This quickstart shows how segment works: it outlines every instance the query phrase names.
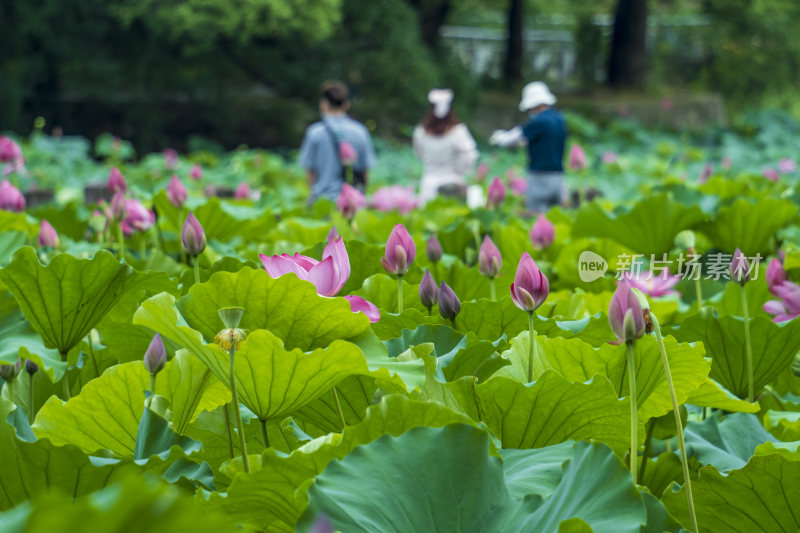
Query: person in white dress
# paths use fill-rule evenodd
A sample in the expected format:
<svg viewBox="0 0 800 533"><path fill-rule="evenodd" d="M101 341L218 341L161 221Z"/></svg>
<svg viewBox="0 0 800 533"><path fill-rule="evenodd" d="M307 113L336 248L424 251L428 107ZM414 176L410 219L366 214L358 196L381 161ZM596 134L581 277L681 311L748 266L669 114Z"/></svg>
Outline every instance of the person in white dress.
<svg viewBox="0 0 800 533"><path fill-rule="evenodd" d="M452 195L454 191L460 191L456 194L463 198L466 193L466 176L472 173L479 155L476 143L466 126L458 118L452 109L453 91L449 89L434 89L428 93L429 108L423 123L415 127L412 143L415 155L420 159L423 167L419 199L423 203L433 200L441 191Z"/></svg>

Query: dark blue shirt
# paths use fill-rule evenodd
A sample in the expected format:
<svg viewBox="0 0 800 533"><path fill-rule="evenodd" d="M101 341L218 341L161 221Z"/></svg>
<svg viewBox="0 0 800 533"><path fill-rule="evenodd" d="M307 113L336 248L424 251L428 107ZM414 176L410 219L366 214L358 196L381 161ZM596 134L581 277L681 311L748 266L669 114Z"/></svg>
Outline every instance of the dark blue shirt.
<svg viewBox="0 0 800 533"><path fill-rule="evenodd" d="M563 171L563 161L567 131L565 122L560 112L553 108L548 108L530 119L523 127L523 134L528 139L529 167L530 171Z"/></svg>

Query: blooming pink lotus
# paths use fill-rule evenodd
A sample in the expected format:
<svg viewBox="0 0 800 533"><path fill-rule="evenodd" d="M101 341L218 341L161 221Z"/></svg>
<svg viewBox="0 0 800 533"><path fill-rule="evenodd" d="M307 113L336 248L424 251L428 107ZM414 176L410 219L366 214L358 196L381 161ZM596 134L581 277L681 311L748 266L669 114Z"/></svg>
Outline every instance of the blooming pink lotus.
<svg viewBox="0 0 800 533"><path fill-rule="evenodd" d="M781 262L779 259L773 258L769 263L766 272L766 281L769 291L774 294L773 289L777 286L787 282L788 278Z"/></svg>
<svg viewBox="0 0 800 533"><path fill-rule="evenodd" d="M15 212L20 212L24 210L25 206L25 199L21 192L12 184L6 179L0 181L0 209Z"/></svg>
<svg viewBox="0 0 800 533"><path fill-rule="evenodd" d="M381 259L383 267L388 273L401 276L407 272L414 260L416 253L416 245L403 224L397 224L393 229L387 241L385 248L385 255Z"/></svg>
<svg viewBox="0 0 800 533"><path fill-rule="evenodd" d="M797 168L797 164L794 159L784 157L779 161L778 165L778 169L781 173L786 174L794 172Z"/></svg>
<svg viewBox="0 0 800 533"><path fill-rule="evenodd" d="M656 298L679 293L672 288L680 281L681 276L677 275L671 275L667 269L663 269L659 275L653 275L648 272L635 272L628 271L623 274L623 282L627 283L631 288L639 289L647 296Z"/></svg>
<svg viewBox="0 0 800 533"><path fill-rule="evenodd" d="M538 266L528 253L524 252L521 257L516 271L514 280L510 288L512 300L516 306L526 312L533 313L537 308L543 304L549 294L549 282L547 278L541 271Z"/></svg>
<svg viewBox="0 0 800 533"><path fill-rule="evenodd" d="M371 206L380 211L398 211L403 214L407 214L418 206L418 200L412 186L405 187L398 185L393 186L383 187L375 191L371 198Z"/></svg>
<svg viewBox="0 0 800 533"><path fill-rule="evenodd" d="M125 192L127 191L127 184L125 179L123 175L120 170L116 167L112 167L109 176L107 184L108 188L112 193Z"/></svg>
<svg viewBox="0 0 800 533"><path fill-rule="evenodd" d="M584 150L579 144L575 143L571 147L569 155L569 169L576 171L585 170L588 166L587 158Z"/></svg>
<svg viewBox="0 0 800 533"><path fill-rule="evenodd" d="M487 207L492 208L496 208L500 206L506 197L506 187L497 175L492 180L488 188L487 195Z"/></svg>
<svg viewBox="0 0 800 533"><path fill-rule="evenodd" d="M339 157L341 161L344 166L353 166L356 162L358 157L358 153L350 142L344 140L339 143Z"/></svg>
<svg viewBox="0 0 800 533"><path fill-rule="evenodd" d="M177 175L173 175L167 187L167 198L172 205L179 208L183 206L188 196L188 192L186 188L180 180Z"/></svg>
<svg viewBox="0 0 800 533"><path fill-rule="evenodd" d="M347 183L344 183L337 201L337 207L343 216L348 220L352 220L359 209L360 210L366 206L366 200L364 196L359 190Z"/></svg>
<svg viewBox="0 0 800 533"><path fill-rule="evenodd" d="M190 177L195 180L199 180L201 179L203 175L203 171L201 166L197 164L196 164L194 165L193 165L190 171Z"/></svg>
<svg viewBox="0 0 800 533"><path fill-rule="evenodd" d="M59 237L57 232L53 226L48 221L43 219L40 225L40 232L38 238L38 243L40 247L45 247L56 248L59 244Z"/></svg>
<svg viewBox="0 0 800 533"><path fill-rule="evenodd" d="M773 321L777 323L791 320L800 315L800 286L790 281L786 281L773 287L772 293L778 296L779 300L770 300L764 304L763 310L768 313L774 315Z"/></svg>
<svg viewBox="0 0 800 533"><path fill-rule="evenodd" d="M765 168L762 172L763 176L767 179L774 182L778 181L780 177L779 171L774 168Z"/></svg>
<svg viewBox="0 0 800 533"><path fill-rule="evenodd" d="M350 303L352 312L356 313L361 312L365 314L369 319L372 324L380 320L380 311L374 304L357 295L348 295L343 298Z"/></svg>
<svg viewBox="0 0 800 533"><path fill-rule="evenodd" d="M555 229L553 224L548 220L544 214L540 214L537 218L529 233L529 236L534 245L538 249L544 249L550 246L554 240L555 234Z"/></svg>
<svg viewBox="0 0 800 533"><path fill-rule="evenodd" d="M142 203L134 199L127 199L125 202L125 216L122 221L122 228L125 235L129 235L137 231L141 232L149 229L155 223L155 216L153 212L145 207Z"/></svg>

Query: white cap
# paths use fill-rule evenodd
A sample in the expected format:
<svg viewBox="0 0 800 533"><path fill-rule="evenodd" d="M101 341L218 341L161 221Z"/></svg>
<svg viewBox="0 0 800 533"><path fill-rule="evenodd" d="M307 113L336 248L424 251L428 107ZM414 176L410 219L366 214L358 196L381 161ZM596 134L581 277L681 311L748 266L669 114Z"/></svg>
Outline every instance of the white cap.
<svg viewBox="0 0 800 533"><path fill-rule="evenodd" d="M450 89L433 89L428 94L428 100L431 105L433 105L433 112L435 117L440 119L446 117L450 111L454 95L453 91Z"/></svg>
<svg viewBox="0 0 800 533"><path fill-rule="evenodd" d="M522 91L522 97L519 106L519 110L523 112L537 107L542 104L547 105L552 105L556 103L556 97L550 91L544 82L535 81L527 84Z"/></svg>

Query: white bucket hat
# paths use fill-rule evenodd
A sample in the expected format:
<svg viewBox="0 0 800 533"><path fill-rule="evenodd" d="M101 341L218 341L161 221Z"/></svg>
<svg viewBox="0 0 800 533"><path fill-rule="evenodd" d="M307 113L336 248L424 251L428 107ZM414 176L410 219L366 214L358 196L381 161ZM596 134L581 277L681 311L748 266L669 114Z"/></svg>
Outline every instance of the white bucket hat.
<svg viewBox="0 0 800 533"><path fill-rule="evenodd" d="M433 107L434 116L440 119L446 117L450 112L454 96L452 89L433 89L428 94L428 101Z"/></svg>
<svg viewBox="0 0 800 533"><path fill-rule="evenodd" d="M519 106L519 110L523 112L535 108L540 105L552 105L556 103L557 99L550 91L544 82L535 81L527 84L522 91L522 97Z"/></svg>

